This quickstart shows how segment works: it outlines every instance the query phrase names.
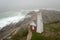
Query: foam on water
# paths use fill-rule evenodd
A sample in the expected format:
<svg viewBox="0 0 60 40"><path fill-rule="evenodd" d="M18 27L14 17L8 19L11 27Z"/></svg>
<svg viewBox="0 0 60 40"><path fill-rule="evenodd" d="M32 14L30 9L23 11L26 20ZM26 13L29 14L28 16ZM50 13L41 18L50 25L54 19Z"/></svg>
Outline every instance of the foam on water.
<svg viewBox="0 0 60 40"><path fill-rule="evenodd" d="M2 18L0 18L0 29L11 23L16 23L21 20L22 21L24 19L26 14L20 12L16 12L17 13L13 12L14 15L10 14L10 12L7 13L10 14L10 15L8 15L6 13L7 17L5 17L5 14L3 13ZM15 15L15 14L17 14ZM12 12L11 12L12 13ZM12 16L11 15L12 15ZM1 17L1 16L0 16ZM3 16L4 16L4 17Z"/></svg>
<svg viewBox="0 0 60 40"><path fill-rule="evenodd" d="M15 17L11 17L5 18L0 20L0 28L2 28L8 24L13 23L17 23L20 19L21 21L23 17L24 19L24 16L18 17L20 16L13 16Z"/></svg>

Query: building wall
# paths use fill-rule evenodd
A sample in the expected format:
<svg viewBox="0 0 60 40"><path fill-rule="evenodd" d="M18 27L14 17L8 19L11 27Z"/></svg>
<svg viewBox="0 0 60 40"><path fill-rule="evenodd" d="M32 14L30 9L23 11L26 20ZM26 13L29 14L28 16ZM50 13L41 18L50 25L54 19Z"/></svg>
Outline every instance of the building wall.
<svg viewBox="0 0 60 40"><path fill-rule="evenodd" d="M40 13L38 14L37 15L37 31L38 33L42 33L43 31L43 25L42 14Z"/></svg>
<svg viewBox="0 0 60 40"><path fill-rule="evenodd" d="M28 14L31 15L32 21L34 21L37 26L37 30L35 30L39 33L43 32L43 25L42 14L39 12L35 12L33 11Z"/></svg>

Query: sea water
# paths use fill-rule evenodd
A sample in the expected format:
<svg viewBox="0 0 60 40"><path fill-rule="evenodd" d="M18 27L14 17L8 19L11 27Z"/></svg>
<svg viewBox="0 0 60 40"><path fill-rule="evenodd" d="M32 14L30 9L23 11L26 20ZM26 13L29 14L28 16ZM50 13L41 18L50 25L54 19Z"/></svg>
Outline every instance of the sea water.
<svg viewBox="0 0 60 40"><path fill-rule="evenodd" d="M11 23L16 23L21 20L24 20L21 18L25 18L25 15L29 12L25 11L8 11L0 13L0 29L1 29L7 25Z"/></svg>

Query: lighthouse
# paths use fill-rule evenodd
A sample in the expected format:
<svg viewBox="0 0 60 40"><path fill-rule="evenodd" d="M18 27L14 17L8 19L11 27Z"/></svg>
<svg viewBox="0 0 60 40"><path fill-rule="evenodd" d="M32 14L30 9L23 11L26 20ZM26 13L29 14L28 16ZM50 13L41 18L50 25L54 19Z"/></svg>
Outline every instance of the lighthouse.
<svg viewBox="0 0 60 40"><path fill-rule="evenodd" d="M43 24L42 13L39 11L35 12L37 11L35 11L31 12L32 16L31 14L32 21L31 19L30 25L31 31L38 32L38 33L42 33L43 31Z"/></svg>
<svg viewBox="0 0 60 40"><path fill-rule="evenodd" d="M38 33L42 33L43 31L43 25L42 14L43 13L39 12L37 14L37 31Z"/></svg>

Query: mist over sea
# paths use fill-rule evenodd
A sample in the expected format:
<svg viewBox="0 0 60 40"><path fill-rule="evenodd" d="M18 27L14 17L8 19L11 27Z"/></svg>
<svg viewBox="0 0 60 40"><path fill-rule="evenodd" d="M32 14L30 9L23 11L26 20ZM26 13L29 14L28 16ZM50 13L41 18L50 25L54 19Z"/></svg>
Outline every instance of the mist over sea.
<svg viewBox="0 0 60 40"><path fill-rule="evenodd" d="M26 11L22 10L20 11L11 11L1 12L0 15L0 29L7 25L11 23L15 23L21 20L23 19L21 18L25 18L25 15L30 11Z"/></svg>

